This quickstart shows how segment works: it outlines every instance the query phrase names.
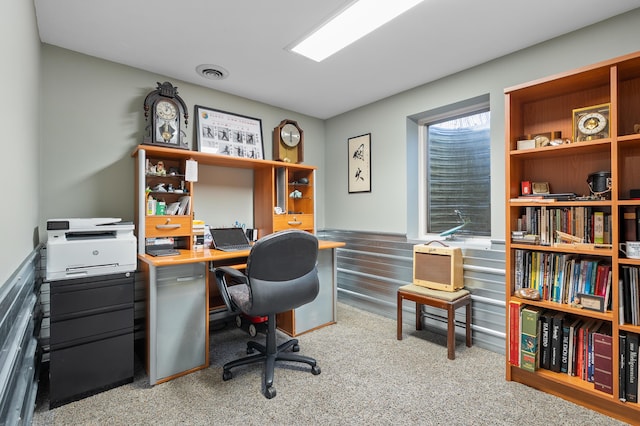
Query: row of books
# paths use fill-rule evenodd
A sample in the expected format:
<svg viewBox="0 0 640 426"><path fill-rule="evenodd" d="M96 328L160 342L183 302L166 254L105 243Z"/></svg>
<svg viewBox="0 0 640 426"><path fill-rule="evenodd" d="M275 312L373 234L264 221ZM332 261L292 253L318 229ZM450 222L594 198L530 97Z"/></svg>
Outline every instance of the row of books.
<svg viewBox="0 0 640 426"><path fill-rule="evenodd" d="M620 272L619 289L619 316L620 324L640 325L640 267L623 265Z"/></svg>
<svg viewBox="0 0 640 426"><path fill-rule="evenodd" d="M605 309L611 309L611 297L612 269L610 264L600 258L581 257L574 254L533 251L517 248L514 252L515 289L526 288L538 289L541 300L569 304L576 300L579 294L585 294L603 297Z"/></svg>
<svg viewBox="0 0 640 426"><path fill-rule="evenodd" d="M611 244L612 240L611 229L611 214L596 210L592 207L586 206L562 207L536 206L528 206L522 208L523 212L517 223L517 231L524 231L528 234L539 236L539 245L551 245L555 242L559 242L555 230L580 238L584 243Z"/></svg>
<svg viewBox="0 0 640 426"><path fill-rule="evenodd" d="M611 333L611 325L608 321L586 318L577 318L564 313L526 305L518 301L511 301L509 307L509 363L533 373L540 368L579 378L594 385L594 389L613 395L613 343ZM619 368L618 375L619 399L637 403L638 381L638 335L633 333L620 333Z"/></svg>

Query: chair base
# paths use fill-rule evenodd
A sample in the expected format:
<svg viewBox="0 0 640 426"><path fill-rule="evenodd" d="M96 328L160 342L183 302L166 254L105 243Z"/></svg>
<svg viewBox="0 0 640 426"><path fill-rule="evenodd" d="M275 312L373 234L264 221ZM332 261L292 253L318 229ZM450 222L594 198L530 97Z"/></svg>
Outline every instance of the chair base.
<svg viewBox="0 0 640 426"><path fill-rule="evenodd" d="M315 375L319 375L321 371L314 358L292 353L299 351L298 339L291 339L281 344L276 346L276 337L275 314L269 316L267 323L267 327L266 346L250 340L247 344L247 353L250 354L257 350L259 353L226 363L223 367L223 380L226 381L232 378L231 369L238 366L251 364L260 362L264 362L265 366L264 377L264 395L269 399L273 398L276 394L276 390L273 386L274 374L276 361L283 361L304 363L311 366L311 373Z"/></svg>

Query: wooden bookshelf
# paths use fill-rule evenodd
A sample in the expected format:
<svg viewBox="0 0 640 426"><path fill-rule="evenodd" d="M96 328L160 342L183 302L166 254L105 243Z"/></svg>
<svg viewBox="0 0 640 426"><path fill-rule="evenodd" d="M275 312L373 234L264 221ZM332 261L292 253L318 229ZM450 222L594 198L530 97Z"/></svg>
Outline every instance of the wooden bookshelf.
<svg viewBox="0 0 640 426"><path fill-rule="evenodd" d="M640 51L625 56L505 89L506 113L505 131L506 135L506 309L506 380L522 383L627 422L635 424L640 416L640 404L620 401L618 373L620 348L618 338L621 332L640 334L640 326L620 324L618 308L620 297L617 283L621 277L623 265L640 266L640 260L625 259L616 247L624 240L622 209L640 207L640 201L630 199L629 190L640 187L640 135L634 126L640 123ZM509 362L511 323L509 304L513 300L586 320L596 319L609 325L612 333L613 367L613 395L595 389L593 383L565 374L542 369L530 373ZM587 180L590 174L602 171L611 172L611 193L598 201L585 199L544 204L546 208L570 209L576 207L584 207L610 216L610 243L614 249L599 249L555 247L552 241L545 245L518 244L511 242L511 232L522 226L523 211L528 207L541 209L542 202L511 201L520 197L521 181L548 182L553 193L574 193L581 197L591 195ZM558 253L592 258L611 265L611 310L600 312L577 308L568 303L545 300L533 301L519 298L514 295L515 290L525 285L517 268L520 263L517 257L523 250L545 253ZM573 110L601 104L610 104L608 134L593 140L578 142L573 141ZM561 132L562 138L569 138L572 142L559 145L517 150L517 141L531 135L549 132Z"/></svg>

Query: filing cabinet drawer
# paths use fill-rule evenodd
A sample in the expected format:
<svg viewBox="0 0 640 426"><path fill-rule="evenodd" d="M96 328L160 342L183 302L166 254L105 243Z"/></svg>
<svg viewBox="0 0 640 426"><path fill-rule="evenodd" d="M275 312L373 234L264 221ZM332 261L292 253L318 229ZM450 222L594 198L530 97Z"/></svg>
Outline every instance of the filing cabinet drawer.
<svg viewBox="0 0 640 426"><path fill-rule="evenodd" d="M85 342L125 332L133 333L134 315L134 310L131 306L130 308L125 309L61 321L52 321L50 326L51 328L50 339L51 349L55 350L62 347Z"/></svg>
<svg viewBox="0 0 640 426"><path fill-rule="evenodd" d="M283 215L274 215L274 231L289 229L298 229L312 231L314 227L314 218L313 214L285 214Z"/></svg>
<svg viewBox="0 0 640 426"><path fill-rule="evenodd" d="M51 320L55 321L102 312L112 309L132 306L134 299L134 281L132 273L125 273L120 275L100 276L80 279L56 281L50 282L50 298Z"/></svg>
<svg viewBox="0 0 640 426"><path fill-rule="evenodd" d="M146 237L149 238L166 237L191 235L191 216L148 216L145 221L146 229Z"/></svg>

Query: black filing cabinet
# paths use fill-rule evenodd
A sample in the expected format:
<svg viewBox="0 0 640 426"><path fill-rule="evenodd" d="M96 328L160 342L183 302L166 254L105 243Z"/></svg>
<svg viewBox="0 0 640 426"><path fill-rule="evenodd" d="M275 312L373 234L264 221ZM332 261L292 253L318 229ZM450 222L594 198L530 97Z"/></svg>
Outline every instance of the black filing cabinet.
<svg viewBox="0 0 640 426"><path fill-rule="evenodd" d="M132 381L134 370L134 273L123 273L66 280L52 281L50 285L51 300L50 355L49 377L50 381L50 409Z"/></svg>

